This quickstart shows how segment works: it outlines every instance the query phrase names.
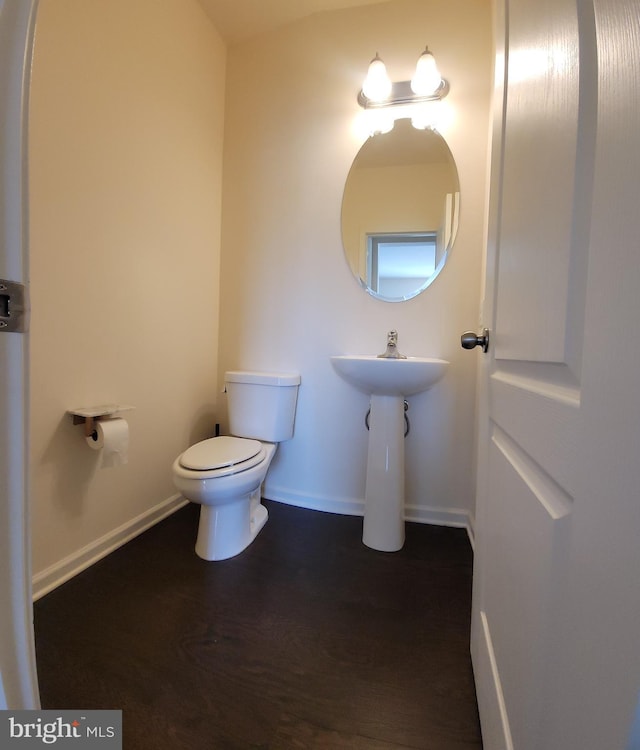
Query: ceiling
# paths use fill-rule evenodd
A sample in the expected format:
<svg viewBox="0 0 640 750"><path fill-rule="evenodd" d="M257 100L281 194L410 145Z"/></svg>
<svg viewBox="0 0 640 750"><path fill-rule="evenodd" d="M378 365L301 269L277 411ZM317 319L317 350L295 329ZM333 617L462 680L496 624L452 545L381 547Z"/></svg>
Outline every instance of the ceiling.
<svg viewBox="0 0 640 750"><path fill-rule="evenodd" d="M226 42L232 43L275 28L318 12L387 2L390 0L198 0Z"/></svg>

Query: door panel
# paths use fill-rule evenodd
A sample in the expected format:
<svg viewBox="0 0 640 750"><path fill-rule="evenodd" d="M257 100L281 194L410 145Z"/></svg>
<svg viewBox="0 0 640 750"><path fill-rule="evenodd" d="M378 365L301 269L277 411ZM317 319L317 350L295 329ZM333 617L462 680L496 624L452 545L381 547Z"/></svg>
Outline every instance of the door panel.
<svg viewBox="0 0 640 750"><path fill-rule="evenodd" d="M508 0L509 41L507 74L506 121L503 174L501 232L502 261L499 265L497 291L496 358L544 362L565 362L572 221L573 213L579 95L579 71L576 6L574 0L545 0L535 3L524 0Z"/></svg>
<svg viewBox="0 0 640 750"><path fill-rule="evenodd" d="M533 385L528 381L513 378L497 370L490 379L490 401L493 420L512 441L537 466L537 470L550 476L569 497L573 495L575 484L575 461L579 404L575 394L537 383Z"/></svg>

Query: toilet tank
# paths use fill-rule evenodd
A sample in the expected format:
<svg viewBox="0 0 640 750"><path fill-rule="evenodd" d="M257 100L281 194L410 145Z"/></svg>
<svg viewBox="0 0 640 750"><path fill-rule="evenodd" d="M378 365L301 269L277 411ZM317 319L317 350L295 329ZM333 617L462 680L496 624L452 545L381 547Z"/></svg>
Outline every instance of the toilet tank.
<svg viewBox="0 0 640 750"><path fill-rule="evenodd" d="M282 373L239 371L230 371L225 373L225 387L228 397L228 410L230 431L233 436L257 439L275 443L290 439L293 435L295 414L300 376L295 373Z"/></svg>

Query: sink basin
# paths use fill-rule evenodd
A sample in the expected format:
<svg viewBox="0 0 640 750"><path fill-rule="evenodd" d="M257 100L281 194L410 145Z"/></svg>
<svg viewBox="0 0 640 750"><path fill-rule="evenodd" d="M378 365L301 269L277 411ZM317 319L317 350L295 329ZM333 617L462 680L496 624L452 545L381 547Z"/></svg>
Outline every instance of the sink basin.
<svg viewBox="0 0 640 750"><path fill-rule="evenodd" d="M380 358L368 355L343 355L330 357L334 369L341 377L359 390L370 395L395 396L409 396L425 391L442 378L449 363L445 360L434 358L411 357L403 359Z"/></svg>

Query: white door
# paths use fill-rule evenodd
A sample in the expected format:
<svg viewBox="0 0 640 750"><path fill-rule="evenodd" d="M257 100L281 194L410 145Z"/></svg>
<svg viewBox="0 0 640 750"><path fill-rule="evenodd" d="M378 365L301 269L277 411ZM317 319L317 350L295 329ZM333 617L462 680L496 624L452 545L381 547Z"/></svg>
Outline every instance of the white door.
<svg viewBox="0 0 640 750"><path fill-rule="evenodd" d="M0 282L0 709L35 708L39 707L33 639L28 523L27 406L28 334L5 330L15 321L18 308L14 289ZM0 0L0 184L0 279L26 284L27 227L26 152L26 113L33 27L36 2L28 0Z"/></svg>
<svg viewBox="0 0 640 750"><path fill-rule="evenodd" d="M631 724L640 686L640 345L635 334L640 317L640 14L639 0L496 0L497 75L484 324L491 329L489 352L468 354L482 358L477 529L472 628L472 652L485 750L622 750L633 747Z"/></svg>

